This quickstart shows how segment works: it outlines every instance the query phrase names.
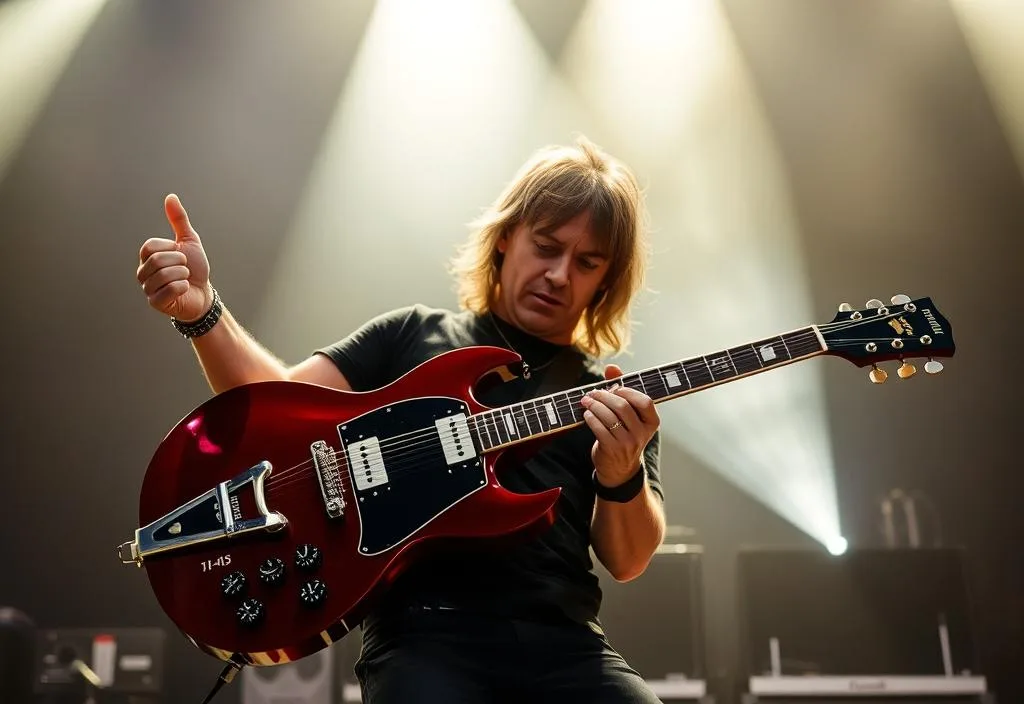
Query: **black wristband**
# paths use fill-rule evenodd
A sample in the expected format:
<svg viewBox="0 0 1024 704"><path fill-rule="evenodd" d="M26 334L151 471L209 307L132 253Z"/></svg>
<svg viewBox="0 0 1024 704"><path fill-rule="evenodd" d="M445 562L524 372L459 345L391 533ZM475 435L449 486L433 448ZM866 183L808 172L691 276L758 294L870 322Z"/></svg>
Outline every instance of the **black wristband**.
<svg viewBox="0 0 1024 704"><path fill-rule="evenodd" d="M210 331L219 320L223 311L222 303L216 288L213 289L213 301L210 308L202 318L190 323L184 323L172 317L171 322L174 328L186 339L198 337L203 335Z"/></svg>
<svg viewBox="0 0 1024 704"><path fill-rule="evenodd" d="M633 476L617 487L610 488L603 485L599 481L596 469L593 474L593 482L596 495L603 500L620 503L627 503L636 497L643 489L645 482L645 469L642 460Z"/></svg>

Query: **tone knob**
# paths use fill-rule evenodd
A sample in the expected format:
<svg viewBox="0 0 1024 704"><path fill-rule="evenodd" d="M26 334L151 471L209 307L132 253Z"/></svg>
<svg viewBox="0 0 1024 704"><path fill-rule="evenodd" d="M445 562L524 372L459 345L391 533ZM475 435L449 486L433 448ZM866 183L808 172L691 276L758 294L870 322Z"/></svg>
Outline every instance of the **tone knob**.
<svg viewBox="0 0 1024 704"><path fill-rule="evenodd" d="M295 563L298 568L302 570L312 572L319 568L322 561L322 557L320 549L311 544L302 544L296 548L295 555Z"/></svg>
<svg viewBox="0 0 1024 704"><path fill-rule="evenodd" d="M285 576L285 565L284 561L276 557L265 559L260 565L258 572L260 581L269 586L278 586L283 583Z"/></svg>
<svg viewBox="0 0 1024 704"><path fill-rule="evenodd" d="M302 585L299 596L302 604L308 608L315 608L321 606L325 600L327 595L327 587L320 579L313 579Z"/></svg>
<svg viewBox="0 0 1024 704"><path fill-rule="evenodd" d="M259 624L262 620L265 613L263 604L259 600L252 598L248 598L241 603L236 611L236 615L237 619L241 625L250 627Z"/></svg>
<svg viewBox="0 0 1024 704"><path fill-rule="evenodd" d="M225 597L234 598L243 594L247 585L247 580L244 574L240 571L235 571L228 574L222 578L220 585L222 593Z"/></svg>

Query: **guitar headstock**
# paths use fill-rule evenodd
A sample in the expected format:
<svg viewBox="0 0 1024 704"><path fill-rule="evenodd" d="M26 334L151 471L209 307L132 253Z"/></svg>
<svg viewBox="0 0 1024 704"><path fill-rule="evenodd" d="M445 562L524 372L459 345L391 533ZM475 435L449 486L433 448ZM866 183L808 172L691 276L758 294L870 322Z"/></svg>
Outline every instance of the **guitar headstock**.
<svg viewBox="0 0 1024 704"><path fill-rule="evenodd" d="M829 323L819 327L829 353L842 357L859 366L873 366L869 375L873 383L883 383L887 377L886 372L875 365L888 360L900 360L901 364L897 371L900 378L908 378L916 372L916 367L907 358L926 358L925 371L932 374L940 372L944 366L934 358L954 356L955 348L950 323L934 306L930 298L911 300L907 295L899 294L891 298L891 305L886 305L876 299L869 300L863 310L855 310L848 304L842 304L835 318Z"/></svg>

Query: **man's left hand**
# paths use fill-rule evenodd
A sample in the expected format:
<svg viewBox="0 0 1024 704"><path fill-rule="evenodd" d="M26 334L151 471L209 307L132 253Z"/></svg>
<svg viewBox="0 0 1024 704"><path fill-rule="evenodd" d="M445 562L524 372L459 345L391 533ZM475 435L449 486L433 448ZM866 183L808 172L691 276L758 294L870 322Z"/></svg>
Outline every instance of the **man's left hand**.
<svg viewBox="0 0 1024 704"><path fill-rule="evenodd" d="M660 425L660 419L653 402L647 395L629 387L617 386L609 391L594 389L582 398L581 403L585 410L584 420L597 438L592 450L592 460L601 484L610 488L619 486L634 475L640 465L640 459L644 449ZM608 365L605 370L605 379L614 379L623 375L622 369L615 365Z"/></svg>

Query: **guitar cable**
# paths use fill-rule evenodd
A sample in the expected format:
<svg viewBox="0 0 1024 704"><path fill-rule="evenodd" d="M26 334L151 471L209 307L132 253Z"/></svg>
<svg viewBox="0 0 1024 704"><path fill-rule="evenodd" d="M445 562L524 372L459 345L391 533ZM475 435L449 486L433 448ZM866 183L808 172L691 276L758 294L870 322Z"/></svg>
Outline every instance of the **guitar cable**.
<svg viewBox="0 0 1024 704"><path fill-rule="evenodd" d="M245 662L237 661L233 658L226 665L219 675L217 680L210 691L204 699L201 704L208 704L225 684L232 682L237 673L245 666Z"/></svg>

